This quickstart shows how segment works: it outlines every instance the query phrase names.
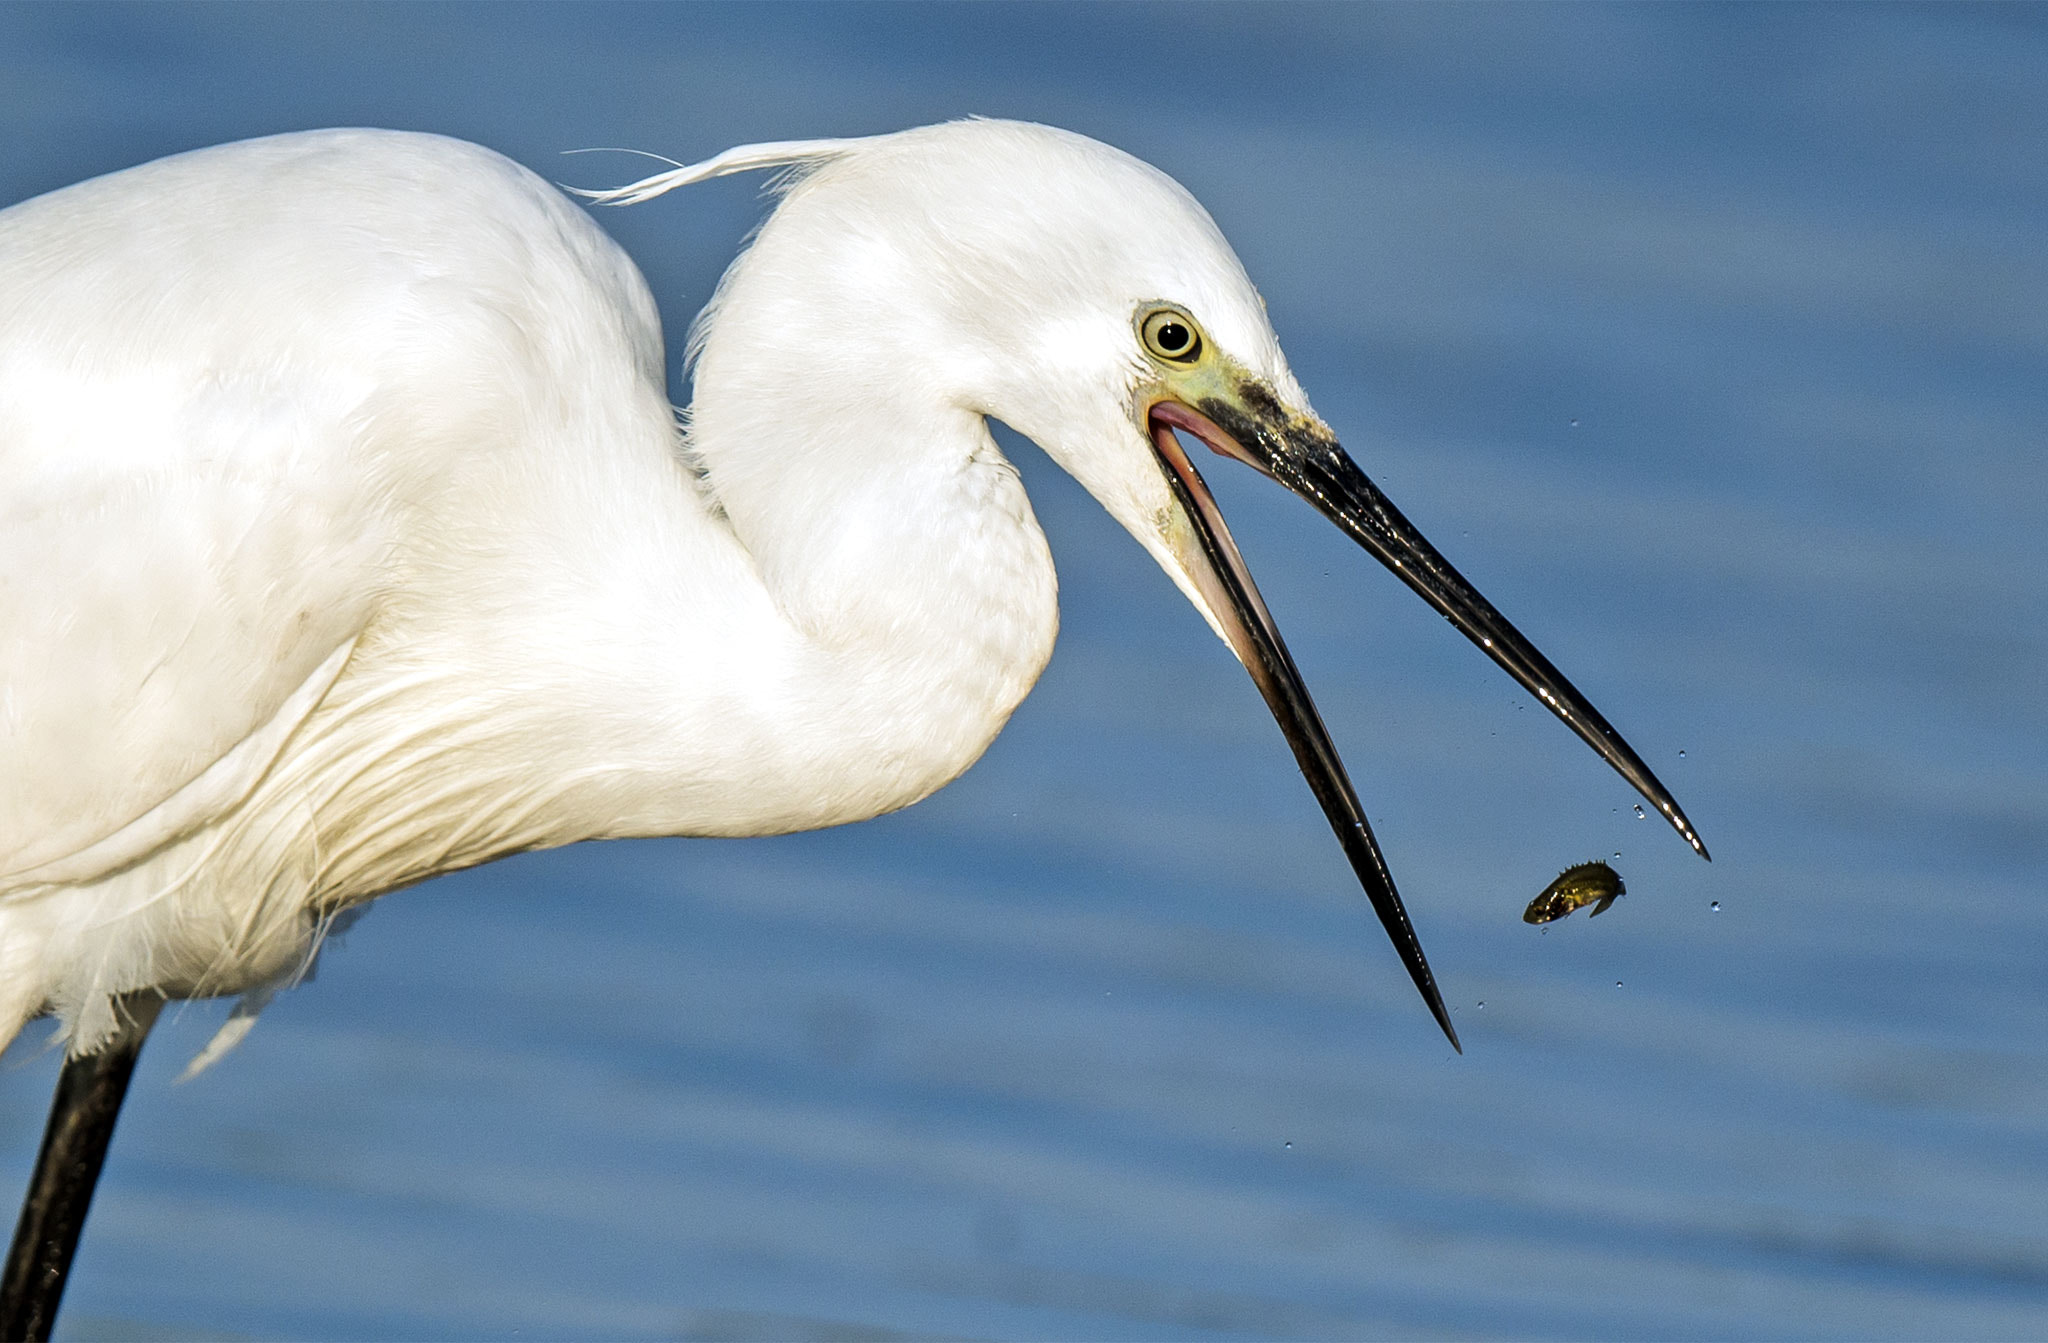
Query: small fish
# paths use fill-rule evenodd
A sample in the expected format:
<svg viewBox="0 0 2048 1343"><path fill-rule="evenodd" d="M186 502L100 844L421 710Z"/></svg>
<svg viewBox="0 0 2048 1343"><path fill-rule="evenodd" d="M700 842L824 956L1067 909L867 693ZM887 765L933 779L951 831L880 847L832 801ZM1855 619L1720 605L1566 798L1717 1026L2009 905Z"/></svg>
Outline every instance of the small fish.
<svg viewBox="0 0 2048 1343"><path fill-rule="evenodd" d="M1527 924L1543 924L1562 917L1589 903L1598 902L1588 917L1602 913L1626 890L1621 877L1604 862L1596 861L1576 865L1567 869L1528 905L1523 917Z"/></svg>

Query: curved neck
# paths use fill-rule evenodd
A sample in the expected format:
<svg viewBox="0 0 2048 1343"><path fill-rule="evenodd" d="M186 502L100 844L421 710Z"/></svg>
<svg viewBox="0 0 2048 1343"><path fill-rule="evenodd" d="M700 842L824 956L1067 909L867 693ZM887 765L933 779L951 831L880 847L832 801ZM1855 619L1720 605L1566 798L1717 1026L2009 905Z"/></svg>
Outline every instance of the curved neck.
<svg viewBox="0 0 2048 1343"><path fill-rule="evenodd" d="M489 603L451 576L462 609L434 611L407 635L438 711L414 715L438 726L423 752L460 742L470 770L489 771L508 819L474 842L477 853L601 836L764 834L844 823L910 804L951 780L978 758L1043 669L1057 632L1056 583L1049 552L1015 472L992 441L961 376L886 340L934 345L909 297L808 248L764 266L774 222L729 272L707 316L685 442L679 444L654 361L638 361L630 395L597 396L553 420L555 440L512 455L492 497L500 516L508 494L532 509L516 559ZM517 671L503 697L438 678L432 668L467 668L509 646ZM557 780L538 796L532 778Z"/></svg>
<svg viewBox="0 0 2048 1343"><path fill-rule="evenodd" d="M698 364L688 441L715 502L786 628L770 692L756 703L761 748L750 763L757 769L775 758L782 784L792 795L813 799L816 814L788 821L825 825L875 814L915 801L955 777L979 756L1044 669L1057 631L1056 580L1049 551L1014 468L995 445L980 415L894 383L887 392L867 380L851 387L801 358L779 359L756 348L732 360L714 330Z"/></svg>

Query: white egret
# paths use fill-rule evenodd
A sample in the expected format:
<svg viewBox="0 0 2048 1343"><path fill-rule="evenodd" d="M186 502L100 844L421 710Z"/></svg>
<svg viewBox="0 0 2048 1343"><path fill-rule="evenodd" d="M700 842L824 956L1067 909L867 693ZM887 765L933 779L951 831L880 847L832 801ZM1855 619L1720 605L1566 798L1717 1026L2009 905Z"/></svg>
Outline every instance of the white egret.
<svg viewBox="0 0 2048 1343"><path fill-rule="evenodd" d="M165 999L241 995L210 1060L305 966L334 915L403 885L518 851L619 835L764 835L849 822L911 804L979 757L1047 663L1056 630L1055 569L1018 478L985 427L1000 418L1072 473L1155 558L1252 673L1431 1012L1456 1038L1358 800L1180 433L1280 480L1353 535L1601 753L1698 850L1700 841L1667 791L1579 693L1431 548L1343 453L1291 374L1258 295L1208 214L1169 177L1113 148L1041 125L970 120L869 138L752 145L600 197L627 203L722 173L787 169L780 201L691 332L694 398L681 422L667 400L662 332L641 274L579 204L493 151L436 136L349 129L288 135L186 153L55 192L0 212L0 1045L38 1014L55 1013L69 1056L0 1299L8 1336L46 1332L136 1051Z"/></svg>

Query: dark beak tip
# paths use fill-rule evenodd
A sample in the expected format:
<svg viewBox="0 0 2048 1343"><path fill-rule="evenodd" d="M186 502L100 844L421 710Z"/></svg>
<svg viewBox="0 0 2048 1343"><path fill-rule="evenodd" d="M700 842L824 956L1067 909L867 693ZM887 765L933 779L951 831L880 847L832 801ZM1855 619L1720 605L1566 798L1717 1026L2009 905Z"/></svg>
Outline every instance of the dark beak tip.
<svg viewBox="0 0 2048 1343"><path fill-rule="evenodd" d="M1456 1053L1463 1055L1462 1045L1434 979L1425 963L1414 977L1429 1010ZM1416 953L1419 960L1420 949L1417 945Z"/></svg>

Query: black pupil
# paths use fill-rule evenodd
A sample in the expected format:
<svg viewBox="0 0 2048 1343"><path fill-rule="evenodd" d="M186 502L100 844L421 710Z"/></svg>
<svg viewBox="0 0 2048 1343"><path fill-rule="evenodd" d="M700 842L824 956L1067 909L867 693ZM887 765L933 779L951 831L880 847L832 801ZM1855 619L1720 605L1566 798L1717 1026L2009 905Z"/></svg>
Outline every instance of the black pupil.
<svg viewBox="0 0 2048 1343"><path fill-rule="evenodd" d="M1179 353L1186 349L1192 338L1190 331L1181 323L1169 321L1160 325L1156 331L1156 340L1161 349L1169 353Z"/></svg>

